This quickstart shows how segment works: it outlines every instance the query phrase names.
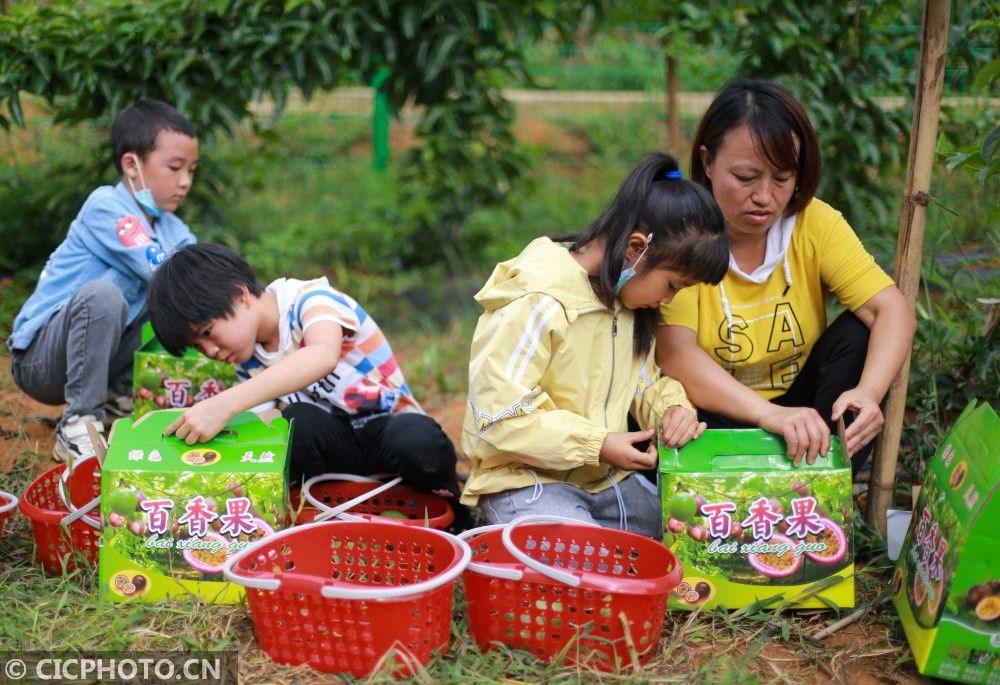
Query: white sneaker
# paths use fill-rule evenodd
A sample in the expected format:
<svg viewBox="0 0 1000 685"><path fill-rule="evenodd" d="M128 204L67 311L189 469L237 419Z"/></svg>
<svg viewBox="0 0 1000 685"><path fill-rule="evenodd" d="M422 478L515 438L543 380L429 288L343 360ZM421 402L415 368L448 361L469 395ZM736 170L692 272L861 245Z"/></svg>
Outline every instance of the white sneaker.
<svg viewBox="0 0 1000 685"><path fill-rule="evenodd" d="M82 416L76 415L70 416L56 428L56 441L54 446L53 455L56 460L63 462L71 457L74 461L83 457L92 455L96 452L87 428L88 424L94 423L99 433L103 434L105 429L103 423L97 420L95 416L90 414Z"/></svg>

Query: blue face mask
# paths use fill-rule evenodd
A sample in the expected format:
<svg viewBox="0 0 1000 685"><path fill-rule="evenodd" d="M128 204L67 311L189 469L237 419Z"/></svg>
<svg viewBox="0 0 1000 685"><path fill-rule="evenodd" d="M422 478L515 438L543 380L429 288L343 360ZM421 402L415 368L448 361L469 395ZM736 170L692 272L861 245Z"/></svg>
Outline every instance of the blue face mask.
<svg viewBox="0 0 1000 685"><path fill-rule="evenodd" d="M648 234L646 245L645 245L633 265L627 268L623 268L617 283L615 287L615 295L620 295L622 289L636 274L636 267L648 248L652 240L652 234ZM623 267L627 264L627 258L623 263Z"/></svg>
<svg viewBox="0 0 1000 685"><path fill-rule="evenodd" d="M157 205L150 189L146 186L142 172L141 163L136 156L136 164L140 180L143 188L137 191L133 184L131 178L126 175L126 179L136 201L152 218L157 219L162 216L162 211Z"/></svg>

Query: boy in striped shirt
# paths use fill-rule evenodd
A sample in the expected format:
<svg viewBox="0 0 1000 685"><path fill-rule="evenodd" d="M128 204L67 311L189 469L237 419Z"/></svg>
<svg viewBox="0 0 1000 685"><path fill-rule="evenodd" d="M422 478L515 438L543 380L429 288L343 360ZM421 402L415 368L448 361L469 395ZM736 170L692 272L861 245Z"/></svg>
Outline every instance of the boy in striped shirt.
<svg viewBox="0 0 1000 685"><path fill-rule="evenodd" d="M362 475L399 472L407 486L449 497L456 514L456 529L470 525L468 509L456 502L460 494L455 471L456 455L451 441L434 419L424 413L413 395L379 326L356 301L329 285L325 277L307 281L280 277L265 288L258 282L249 264L233 251L220 245L200 244L181 249L156 272L148 293L150 318L157 336L168 352L179 356L189 344L208 357L236 365L241 382L217 395L195 404L166 429L189 444L211 440L237 412L281 404L283 417L294 421L290 475L292 485L321 473L338 472Z"/></svg>

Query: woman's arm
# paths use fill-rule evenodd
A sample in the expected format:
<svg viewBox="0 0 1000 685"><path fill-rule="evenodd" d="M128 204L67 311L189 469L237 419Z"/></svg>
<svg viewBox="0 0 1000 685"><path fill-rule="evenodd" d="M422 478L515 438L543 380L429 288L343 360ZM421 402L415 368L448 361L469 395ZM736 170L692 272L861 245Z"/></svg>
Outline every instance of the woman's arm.
<svg viewBox="0 0 1000 685"><path fill-rule="evenodd" d="M832 420L836 421L848 410L855 414L855 419L846 432L849 451L854 452L863 447L877 435L885 421L879 405L902 366L910 349L916 328L916 320L905 298L895 285L883 289L853 312L871 330L867 353L861 377L856 387L841 394L832 406Z"/></svg>
<svg viewBox="0 0 1000 685"><path fill-rule="evenodd" d="M749 387L743 385L712 360L698 344L695 332L687 327L664 325L658 329L656 342L657 362L663 372L681 382L689 398L696 406L711 412L782 435L786 440L788 456L798 465L804 455L809 463L813 462L818 454L828 452L830 444L830 432L825 422L814 409L806 407L782 407L769 402Z"/></svg>

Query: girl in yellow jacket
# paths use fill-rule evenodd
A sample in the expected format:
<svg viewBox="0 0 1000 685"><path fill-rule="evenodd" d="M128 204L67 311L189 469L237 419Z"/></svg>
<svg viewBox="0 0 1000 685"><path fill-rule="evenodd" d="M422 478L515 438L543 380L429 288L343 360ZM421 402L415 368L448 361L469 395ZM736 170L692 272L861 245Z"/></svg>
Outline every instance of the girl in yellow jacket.
<svg viewBox="0 0 1000 685"><path fill-rule="evenodd" d="M609 206L568 248L544 237L531 242L519 256L498 265L476 298L483 307L471 347L469 397L461 444L473 467L461 502L479 506L489 523L502 523L526 514L555 514L659 537L661 530L659 501L654 486L633 471L652 468L657 461L654 444L642 451L635 446L651 441L659 427L659 441L679 447L705 430L679 383L657 372L652 350L660 303L670 301L679 289L701 282L718 283L728 268L728 246L722 214L708 191L683 178L673 157L654 153L632 170ZM630 413L642 430L629 433L627 422Z"/></svg>

